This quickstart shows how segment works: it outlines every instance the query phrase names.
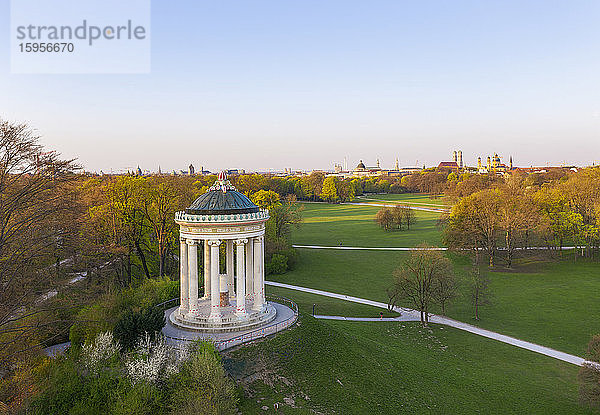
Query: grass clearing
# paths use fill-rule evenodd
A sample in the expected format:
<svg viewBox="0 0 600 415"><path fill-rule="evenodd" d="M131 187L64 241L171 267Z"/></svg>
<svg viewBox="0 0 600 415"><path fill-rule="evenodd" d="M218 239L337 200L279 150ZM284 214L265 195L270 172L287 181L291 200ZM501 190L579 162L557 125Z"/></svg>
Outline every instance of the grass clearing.
<svg viewBox="0 0 600 415"><path fill-rule="evenodd" d="M577 263L567 259L557 262L551 261L541 258L529 258L519 260L513 270L498 269L488 272L492 297L492 304L481 309L481 321L472 320L473 312L470 303L470 290L465 269L471 261L456 257L453 260L460 287L460 297L449 306L447 311L449 316L481 327L526 340L579 356L584 356L587 345L592 335L600 333L600 303L598 295L600 291L600 263L579 259Z"/></svg>
<svg viewBox="0 0 600 415"><path fill-rule="evenodd" d="M224 362L230 374L243 385L244 393L240 403L240 410L246 414L270 413L277 402L279 414L306 413L385 414L398 412L412 414L438 413L485 414L527 413L532 414L585 414L591 412L578 405L575 366L464 332L434 325L431 329L422 329L418 323L374 323L323 321L302 314L297 326L274 337L225 353Z"/></svg>
<svg viewBox="0 0 600 415"><path fill-rule="evenodd" d="M397 317L399 314L395 312L391 312L387 310L363 304L355 303L314 294L278 287L270 286L266 286L266 291L268 295L275 295L293 300L298 306L300 312L308 315L312 315L313 304L315 307L315 314L324 315L330 315L352 317L379 317L379 313L383 312L385 317Z"/></svg>
<svg viewBox="0 0 600 415"><path fill-rule="evenodd" d="M303 203L303 222L299 229L293 230L292 243L301 245L350 246L379 247L409 247L416 246L424 242L434 246L442 246L438 223L439 213L416 211L417 222L408 230L385 231L376 224L374 218L380 207L348 205L336 205L321 203Z"/></svg>
<svg viewBox="0 0 600 415"><path fill-rule="evenodd" d="M600 302L597 297L600 292L600 264L584 260L572 261L567 254L562 261L550 260L542 254L538 255L529 253L516 260L513 270L503 269L501 265L489 273L492 296L492 304L481 309L481 321L473 320L468 274L470 260L457 255L449 254L454 264L459 286L459 296L448 308L447 313L450 317L501 333L583 357L590 336L600 333ZM387 251L349 251L298 249L299 262L295 269L283 275L270 276L270 280L386 302L386 291L393 283L393 272L406 258L409 252ZM440 239L440 231L435 225L437 214L428 214L429 222L422 219L414 231L384 232L371 220L378 208L344 205L306 204L306 223L294 234L294 243L332 245L338 232L346 234L345 245L360 246L416 246L424 239L430 242Z"/></svg>
<svg viewBox="0 0 600 415"><path fill-rule="evenodd" d="M356 201L362 201L376 203L380 201L426 207L449 207L449 203L442 197L432 197L426 194L412 193L406 193L402 194L367 194L357 197Z"/></svg>

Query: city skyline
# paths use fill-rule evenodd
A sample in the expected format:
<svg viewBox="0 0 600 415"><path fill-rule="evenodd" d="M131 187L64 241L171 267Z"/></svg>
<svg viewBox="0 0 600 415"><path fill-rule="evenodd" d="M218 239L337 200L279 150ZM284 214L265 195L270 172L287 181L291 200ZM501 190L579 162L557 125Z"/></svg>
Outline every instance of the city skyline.
<svg viewBox="0 0 600 415"><path fill-rule="evenodd" d="M90 171L125 169L139 165L171 171L192 162L213 171L225 165L250 171L288 168L309 170L330 168L346 159L393 164L397 156L403 165L435 165L458 147L465 153L465 162L474 165L477 156L493 151L516 157L516 165L591 165L600 160L600 55L598 51L600 3L580 1L567 3L537 1L494 4L432 2L427 4L382 1L371 4L355 1L284 3L268 1L251 5L241 2L223 4L183 1L176 4L152 3L152 69L148 75L12 75L8 59L0 60L0 117L11 121L26 122L38 131L47 147L77 161ZM9 27L9 0L0 0L0 29ZM7 42L0 44L0 53L9 57Z"/></svg>
<svg viewBox="0 0 600 415"><path fill-rule="evenodd" d="M149 173L170 174L174 172L178 174L189 172L189 168L193 167L195 174L216 174L223 171L233 171L241 174L256 173L282 173L286 174L303 173L310 173L311 171L336 172L337 168L342 172L353 172L361 163L366 165L366 169L379 169L383 171L393 171L409 169L421 169L425 167L426 169L439 168L438 163L450 163L454 160L451 153L448 157L439 160L431 165L401 163L397 157L390 162L384 162L382 157L377 157L372 160L368 158L355 160L344 158L340 161L334 160L330 166L311 169L288 167L278 169L271 167L253 170L247 169L242 166L233 166L223 165L210 169L205 164L192 162L185 166L179 166L173 169L166 169L159 165L154 167L137 164L121 169L112 168L108 170L101 170L105 174L111 174L134 173L139 170L145 174ZM465 161L461 153L462 164L456 164L461 169L477 169L480 161L485 168L488 158L493 159L496 155L501 163L524 169L532 168L558 167L562 168L571 167L581 168L600 165L598 162L590 165L579 165L565 162L557 164L544 163L538 165L514 162L513 155L501 155L493 152L474 156L474 162ZM93 173L99 173L99 171L84 170Z"/></svg>

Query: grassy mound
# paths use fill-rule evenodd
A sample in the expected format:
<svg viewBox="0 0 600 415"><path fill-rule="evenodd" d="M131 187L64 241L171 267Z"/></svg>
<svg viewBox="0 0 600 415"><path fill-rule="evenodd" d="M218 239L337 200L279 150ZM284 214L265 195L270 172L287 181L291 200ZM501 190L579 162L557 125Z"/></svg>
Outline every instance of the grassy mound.
<svg viewBox="0 0 600 415"><path fill-rule="evenodd" d="M494 413L567 414L588 413L576 403L576 367L501 343L444 327L421 328L418 323L367 323L322 321L303 314L297 327L271 338L228 353L224 361L229 371L244 387L244 396L239 405L243 413L265 413L264 406L271 410L277 405L281 413L346 413L353 414L376 413Z"/></svg>

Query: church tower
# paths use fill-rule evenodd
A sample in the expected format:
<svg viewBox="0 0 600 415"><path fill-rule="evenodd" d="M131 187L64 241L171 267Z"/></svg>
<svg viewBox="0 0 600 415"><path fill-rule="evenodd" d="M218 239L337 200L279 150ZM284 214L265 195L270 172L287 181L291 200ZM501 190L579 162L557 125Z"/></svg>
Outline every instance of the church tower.
<svg viewBox="0 0 600 415"><path fill-rule="evenodd" d="M482 167L481 157L478 157L478 169L479 171L483 168Z"/></svg>
<svg viewBox="0 0 600 415"><path fill-rule="evenodd" d="M509 163L510 170L514 169L513 168L513 161L512 156L510 156Z"/></svg>

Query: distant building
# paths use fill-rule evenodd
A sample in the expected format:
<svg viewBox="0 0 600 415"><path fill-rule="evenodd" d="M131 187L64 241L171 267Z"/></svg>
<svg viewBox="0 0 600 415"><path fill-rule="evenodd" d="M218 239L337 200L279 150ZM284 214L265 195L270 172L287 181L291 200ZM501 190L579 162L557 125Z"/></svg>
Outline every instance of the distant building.
<svg viewBox="0 0 600 415"><path fill-rule="evenodd" d="M461 150L454 150L453 153L453 161L443 161L438 164L437 169L439 170L443 169L448 170L458 170L464 168L462 152Z"/></svg>
<svg viewBox="0 0 600 415"><path fill-rule="evenodd" d="M245 174L245 170L243 169L229 169L227 170L226 171L227 175L236 175Z"/></svg>
<svg viewBox="0 0 600 415"><path fill-rule="evenodd" d="M193 165L191 164L190 164L188 169L189 171L189 175L193 175L195 174L195 170Z"/></svg>
<svg viewBox="0 0 600 415"><path fill-rule="evenodd" d="M477 172L481 174L496 173L502 174L509 173L514 170L512 159L512 155L510 158L510 161L508 166L504 164L498 154L494 152L494 156L487 156L487 162L485 168L482 164L482 160L480 156L478 159Z"/></svg>
<svg viewBox="0 0 600 415"><path fill-rule="evenodd" d="M355 169L351 173L351 177L358 177L379 176L382 172L382 168L381 170L379 159L377 159L377 165L373 167L366 167L361 159L359 163Z"/></svg>
<svg viewBox="0 0 600 415"><path fill-rule="evenodd" d="M437 167L438 170L446 169L449 170L458 170L459 168L459 166L456 161L451 161L453 162L440 162L438 166Z"/></svg>

